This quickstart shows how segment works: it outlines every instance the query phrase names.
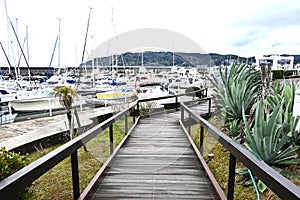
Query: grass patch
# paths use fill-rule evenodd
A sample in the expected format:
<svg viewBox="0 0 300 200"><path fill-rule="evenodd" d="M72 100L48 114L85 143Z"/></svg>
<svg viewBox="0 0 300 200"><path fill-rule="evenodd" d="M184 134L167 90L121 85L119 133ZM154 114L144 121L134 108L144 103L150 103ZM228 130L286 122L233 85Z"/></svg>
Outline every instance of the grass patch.
<svg viewBox="0 0 300 200"><path fill-rule="evenodd" d="M71 170L71 161L69 156L35 181L29 189L35 191L36 195L35 199L52 200L73 199L72 179ZM84 190L95 175L110 155L109 129L106 129L93 139L86 144L87 150L86 152L83 147L78 150L79 176L80 180L80 193ZM114 140L114 148L118 146L125 134L125 120L119 120L113 124ZM48 148L43 149L28 155L32 162L38 159L44 155L60 146L61 145L55 145L55 146ZM128 118L128 122L129 130L133 123L132 118Z"/></svg>

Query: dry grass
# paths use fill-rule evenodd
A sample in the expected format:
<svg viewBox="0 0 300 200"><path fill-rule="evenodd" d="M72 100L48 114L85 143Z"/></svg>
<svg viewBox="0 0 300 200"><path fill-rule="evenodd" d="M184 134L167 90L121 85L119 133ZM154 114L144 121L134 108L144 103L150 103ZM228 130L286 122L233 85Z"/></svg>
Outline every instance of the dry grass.
<svg viewBox="0 0 300 200"><path fill-rule="evenodd" d="M73 199L72 178L71 171L71 167L70 156L61 162L46 173L38 179L33 183L30 189L36 192L37 196L36 199L55 200ZM83 147L78 150L79 175L80 181L80 191L82 192L109 156L109 145L109 133L108 129L107 129L86 144L88 151L84 151ZM114 148L118 145L124 136L124 120L120 120L113 125L114 133ZM36 152L29 155L32 161L37 159L42 156L39 152ZM58 147L59 146L56 146L43 150L47 153ZM130 128L132 125L132 119L130 119L129 122Z"/></svg>

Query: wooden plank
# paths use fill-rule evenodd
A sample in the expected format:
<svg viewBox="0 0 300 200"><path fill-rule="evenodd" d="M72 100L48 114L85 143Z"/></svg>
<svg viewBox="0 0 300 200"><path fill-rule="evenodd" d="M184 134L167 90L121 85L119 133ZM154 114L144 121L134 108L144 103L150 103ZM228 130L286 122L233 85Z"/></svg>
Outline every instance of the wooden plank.
<svg viewBox="0 0 300 200"><path fill-rule="evenodd" d="M145 199L217 199L218 198L211 186L211 184L197 158L194 151L180 127L178 122L179 114L171 116L165 113L153 117L141 119L140 122L117 153L109 167L104 172L95 185L87 197L87 199L124 199L128 198Z"/></svg>

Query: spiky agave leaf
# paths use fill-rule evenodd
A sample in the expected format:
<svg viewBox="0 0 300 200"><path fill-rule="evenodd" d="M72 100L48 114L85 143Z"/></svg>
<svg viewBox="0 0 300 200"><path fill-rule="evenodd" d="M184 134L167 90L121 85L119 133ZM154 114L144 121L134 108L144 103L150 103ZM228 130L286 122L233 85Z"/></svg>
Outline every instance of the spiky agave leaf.
<svg viewBox="0 0 300 200"><path fill-rule="evenodd" d="M242 104L246 105L245 106L246 113L249 114L251 108L255 101L258 96L258 93L260 85L260 78L258 73L252 73L247 69L245 65L241 65L233 64L230 70L226 68L223 70L220 69L220 74L221 82L219 83L215 81L213 84L215 87L215 95L214 95L217 107L221 113L225 116L225 122L231 121L236 119L238 120L242 120Z"/></svg>
<svg viewBox="0 0 300 200"><path fill-rule="evenodd" d="M295 173L288 170L283 169L275 166L272 166L273 169L279 173L287 177L292 178L300 178L300 175Z"/></svg>
<svg viewBox="0 0 300 200"><path fill-rule="evenodd" d="M284 104L284 108L288 110L290 112L292 112L293 108L293 104L296 89L296 85L294 82L290 81L289 82L285 81L284 80L283 84L277 81L274 82L273 92L272 94L268 94L266 98L267 98L267 101L268 105L271 109L275 107L281 100L285 98L285 99L293 101L288 105L286 101L286 104Z"/></svg>
<svg viewBox="0 0 300 200"><path fill-rule="evenodd" d="M290 138L287 133L288 128L290 125L286 122L282 116L284 111L283 105L286 101L282 101L279 105L276 106L271 114L265 113L264 111L265 103L261 100L257 106L255 118L255 123L253 128L251 129L246 119L245 113L243 119L244 117L246 140L246 144L249 149L256 155L261 159L271 166L276 165L283 165L294 164L298 162L296 151L300 148L291 144L290 143Z"/></svg>

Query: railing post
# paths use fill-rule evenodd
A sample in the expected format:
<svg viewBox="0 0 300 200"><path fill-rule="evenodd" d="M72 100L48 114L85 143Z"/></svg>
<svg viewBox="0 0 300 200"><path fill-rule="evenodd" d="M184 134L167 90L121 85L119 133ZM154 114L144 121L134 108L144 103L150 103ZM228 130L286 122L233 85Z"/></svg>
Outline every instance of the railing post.
<svg viewBox="0 0 300 200"><path fill-rule="evenodd" d="M181 120L183 124L184 121L184 107L181 105L183 104L180 105L181 111Z"/></svg>
<svg viewBox="0 0 300 200"><path fill-rule="evenodd" d="M48 101L49 111L49 115L52 116L52 112L51 103L51 99L49 97Z"/></svg>
<svg viewBox="0 0 300 200"><path fill-rule="evenodd" d="M12 107L10 102L8 102L8 107L10 119L12 118Z"/></svg>
<svg viewBox="0 0 300 200"><path fill-rule="evenodd" d="M176 104L175 109L176 111L179 110L177 106L178 104L178 96L176 94L175 99L175 106Z"/></svg>
<svg viewBox="0 0 300 200"><path fill-rule="evenodd" d="M109 132L110 146L110 154L112 154L114 150L114 145L113 141L114 143L113 138L113 125L112 123L109 127Z"/></svg>
<svg viewBox="0 0 300 200"><path fill-rule="evenodd" d="M188 132L190 136L191 134L191 115L189 112L188 125Z"/></svg>
<svg viewBox="0 0 300 200"><path fill-rule="evenodd" d="M204 134L204 128L200 123L200 142L199 146L200 150L200 152L203 156L203 148Z"/></svg>
<svg viewBox="0 0 300 200"><path fill-rule="evenodd" d="M74 199L78 199L80 195L80 191L79 178L78 161L78 157L77 150L75 152L71 154L71 162L72 174L73 190L73 197Z"/></svg>
<svg viewBox="0 0 300 200"><path fill-rule="evenodd" d="M133 107L133 123L135 123L135 116L136 112L135 107Z"/></svg>
<svg viewBox="0 0 300 200"><path fill-rule="evenodd" d="M126 111L125 118L125 135L127 135L128 131L128 114Z"/></svg>
<svg viewBox="0 0 300 200"><path fill-rule="evenodd" d="M137 104L137 116L139 116L139 101Z"/></svg>
<svg viewBox="0 0 300 200"><path fill-rule="evenodd" d="M209 98L209 102L208 111L209 117L211 114L211 107L212 103L211 102L211 98Z"/></svg>
<svg viewBox="0 0 300 200"><path fill-rule="evenodd" d="M233 200L234 198L234 193L235 177L236 160L236 157L230 153L230 157L229 170L228 185L228 189L227 198L229 200Z"/></svg>

